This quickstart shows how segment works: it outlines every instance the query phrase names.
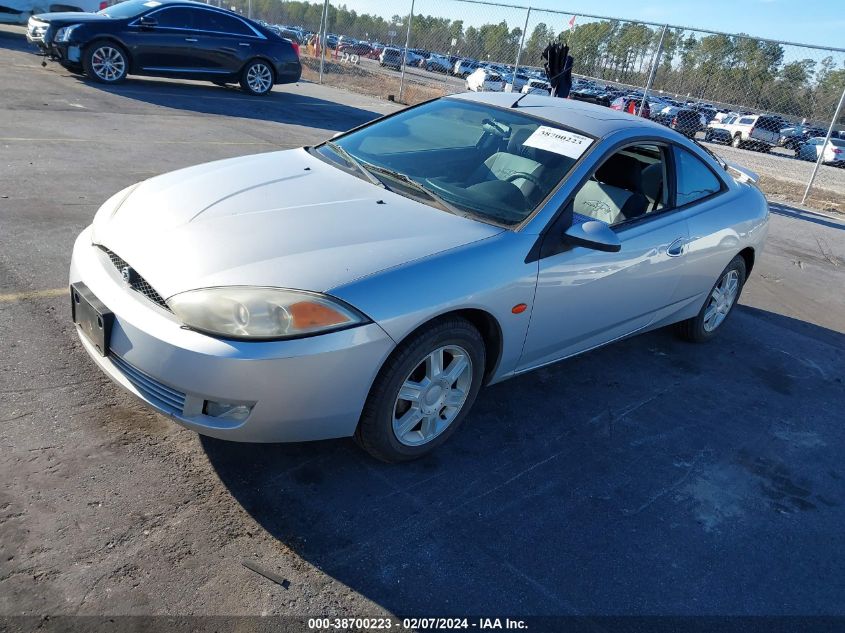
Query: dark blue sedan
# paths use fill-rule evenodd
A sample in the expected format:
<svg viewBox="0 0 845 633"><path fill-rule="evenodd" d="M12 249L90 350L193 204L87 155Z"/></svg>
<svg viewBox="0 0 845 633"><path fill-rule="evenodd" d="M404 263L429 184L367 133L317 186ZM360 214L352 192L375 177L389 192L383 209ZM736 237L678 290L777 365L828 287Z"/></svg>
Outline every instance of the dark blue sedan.
<svg viewBox="0 0 845 633"><path fill-rule="evenodd" d="M298 45L255 22L230 11L191 1L129 0L95 13L50 13L33 16L29 21L27 37L48 55L70 70L84 74L93 80L108 84L120 83L129 74L208 80L219 85L239 83L246 92L256 95L266 95L275 84L297 82L301 74Z"/></svg>

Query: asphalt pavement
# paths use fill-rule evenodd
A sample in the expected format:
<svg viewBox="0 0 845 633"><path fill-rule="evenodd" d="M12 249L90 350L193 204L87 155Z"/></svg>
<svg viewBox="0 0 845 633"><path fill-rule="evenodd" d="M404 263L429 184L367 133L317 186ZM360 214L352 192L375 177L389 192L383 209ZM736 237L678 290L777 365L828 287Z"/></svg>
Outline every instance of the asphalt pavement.
<svg viewBox="0 0 845 633"><path fill-rule="evenodd" d="M774 205L768 245L755 266L739 306L717 339L706 345L684 344L666 330L643 335L483 390L465 426L437 454L416 463L392 466L373 461L349 440L292 445L244 445L202 438L147 410L101 375L76 340L65 290L72 241L110 194L140 179L204 161L313 143L396 108L388 102L312 84L281 86L264 100L200 83L134 79L112 89L91 84L26 52L19 35L0 32L0 426L0 615L84 614L511 615L544 614L845 614L845 488L843 404L845 400L845 222L815 213ZM245 559L289 582L284 587L242 564Z"/></svg>

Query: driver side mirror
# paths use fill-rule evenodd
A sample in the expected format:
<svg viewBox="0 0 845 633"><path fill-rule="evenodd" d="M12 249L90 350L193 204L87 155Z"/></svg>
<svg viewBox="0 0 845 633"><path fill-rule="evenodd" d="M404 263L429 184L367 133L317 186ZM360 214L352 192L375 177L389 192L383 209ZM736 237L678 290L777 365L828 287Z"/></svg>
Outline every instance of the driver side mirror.
<svg viewBox="0 0 845 633"><path fill-rule="evenodd" d="M138 23L140 27L150 29L156 27L158 24L157 19L147 16L142 16Z"/></svg>
<svg viewBox="0 0 845 633"><path fill-rule="evenodd" d="M564 241L576 245L596 250L607 252L617 252L621 250L621 242L615 232L606 223L595 220L585 222L571 225L564 233Z"/></svg>

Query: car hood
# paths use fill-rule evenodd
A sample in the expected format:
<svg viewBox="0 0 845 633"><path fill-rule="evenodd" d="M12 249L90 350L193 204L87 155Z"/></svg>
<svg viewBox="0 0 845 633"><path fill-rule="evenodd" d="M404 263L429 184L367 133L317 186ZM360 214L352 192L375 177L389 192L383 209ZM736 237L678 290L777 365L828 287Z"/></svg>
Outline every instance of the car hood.
<svg viewBox="0 0 845 633"><path fill-rule="evenodd" d="M104 15L94 13L76 12L53 12L40 14L33 16L37 20L52 24L77 24L95 22L102 22L114 19Z"/></svg>
<svg viewBox="0 0 845 633"><path fill-rule="evenodd" d="M94 220L93 241L117 254L165 298L187 290L212 286L245 285L281 287L325 292L366 275L501 233L503 229L452 214L380 188L298 149L219 161L173 172L142 182L120 202L103 205Z"/></svg>

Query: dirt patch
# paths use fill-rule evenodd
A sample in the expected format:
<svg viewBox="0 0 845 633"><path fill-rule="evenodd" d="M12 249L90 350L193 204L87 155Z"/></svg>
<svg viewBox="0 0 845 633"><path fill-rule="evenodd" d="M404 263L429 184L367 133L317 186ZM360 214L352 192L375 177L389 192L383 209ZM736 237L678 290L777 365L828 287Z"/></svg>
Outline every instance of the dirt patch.
<svg viewBox="0 0 845 633"><path fill-rule="evenodd" d="M806 186L767 176L761 176L758 185L768 198L793 204L800 204L805 190ZM842 194L831 190L814 186L805 204L807 207L821 211L845 214L845 199Z"/></svg>
<svg viewBox="0 0 845 633"><path fill-rule="evenodd" d="M332 86L371 96L392 100L408 105L412 105L447 94L445 89L427 84L418 83L406 76L401 102L399 98L400 83L398 78L381 73L373 72L357 65L326 59L323 68L323 83ZM302 55L301 60L303 69L302 77L308 81L319 82L319 58Z"/></svg>

